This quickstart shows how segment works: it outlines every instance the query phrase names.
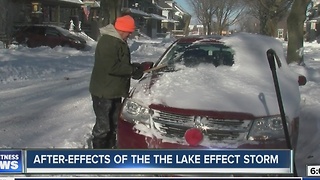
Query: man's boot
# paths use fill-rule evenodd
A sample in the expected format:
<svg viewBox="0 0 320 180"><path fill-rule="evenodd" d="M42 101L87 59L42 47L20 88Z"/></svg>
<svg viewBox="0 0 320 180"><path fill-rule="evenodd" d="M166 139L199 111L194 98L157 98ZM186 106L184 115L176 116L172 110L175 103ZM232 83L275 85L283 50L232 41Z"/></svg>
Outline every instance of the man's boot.
<svg viewBox="0 0 320 180"><path fill-rule="evenodd" d="M108 149L109 147L108 142L104 139L93 138L92 142L93 148L94 149Z"/></svg>
<svg viewBox="0 0 320 180"><path fill-rule="evenodd" d="M116 133L110 132L112 133L108 133L107 138L107 143L109 148L111 149L115 149L116 147L117 142L116 139Z"/></svg>

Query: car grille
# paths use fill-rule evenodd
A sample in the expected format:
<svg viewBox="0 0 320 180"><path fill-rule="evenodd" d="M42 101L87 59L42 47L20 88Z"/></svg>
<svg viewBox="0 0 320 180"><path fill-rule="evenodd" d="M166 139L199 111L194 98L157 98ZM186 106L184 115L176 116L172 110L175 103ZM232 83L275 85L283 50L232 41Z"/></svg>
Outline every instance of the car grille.
<svg viewBox="0 0 320 180"><path fill-rule="evenodd" d="M246 120L224 119L217 119L209 117L189 116L170 113L159 111L155 111L157 115L153 117L153 121L157 130L169 137L176 137L183 138L186 131L191 128L196 127L202 130L203 134L211 140L241 140L245 139L248 133L252 123L252 120Z"/></svg>

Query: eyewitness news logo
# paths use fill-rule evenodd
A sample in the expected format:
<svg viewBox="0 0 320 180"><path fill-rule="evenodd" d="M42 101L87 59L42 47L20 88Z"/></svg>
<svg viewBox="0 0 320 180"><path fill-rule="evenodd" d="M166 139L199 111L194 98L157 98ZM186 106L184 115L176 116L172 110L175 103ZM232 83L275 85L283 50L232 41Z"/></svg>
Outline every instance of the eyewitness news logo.
<svg viewBox="0 0 320 180"><path fill-rule="evenodd" d="M22 151L20 150L0 150L0 174L3 173L23 173L23 160Z"/></svg>

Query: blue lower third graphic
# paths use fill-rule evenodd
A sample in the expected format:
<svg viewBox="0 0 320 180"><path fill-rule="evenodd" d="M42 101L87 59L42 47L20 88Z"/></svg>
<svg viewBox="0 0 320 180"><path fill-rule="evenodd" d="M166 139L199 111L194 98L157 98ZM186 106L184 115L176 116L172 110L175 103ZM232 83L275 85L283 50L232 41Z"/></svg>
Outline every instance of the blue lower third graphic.
<svg viewBox="0 0 320 180"><path fill-rule="evenodd" d="M23 162L22 151L20 150L0 150L0 174L5 173L23 173Z"/></svg>
<svg viewBox="0 0 320 180"><path fill-rule="evenodd" d="M235 173L288 174L292 173L292 153L288 150L215 150L125 150L63 150L26 150L26 173L124 173L122 172L131 173Z"/></svg>

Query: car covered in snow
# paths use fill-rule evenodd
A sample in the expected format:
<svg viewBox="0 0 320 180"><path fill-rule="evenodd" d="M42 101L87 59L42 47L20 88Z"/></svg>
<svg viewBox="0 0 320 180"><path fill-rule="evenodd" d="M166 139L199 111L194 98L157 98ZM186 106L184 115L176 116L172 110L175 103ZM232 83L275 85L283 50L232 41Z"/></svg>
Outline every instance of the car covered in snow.
<svg viewBox="0 0 320 180"><path fill-rule="evenodd" d="M52 25L36 24L32 24L34 25L28 25L20 27L17 31L13 37L13 42L15 42L19 44L25 45L31 48L42 46L48 46L52 48L57 47L55 46L70 47L80 50L86 49L85 48L87 47L85 39L81 37L76 35L65 29L58 26Z"/></svg>
<svg viewBox="0 0 320 180"><path fill-rule="evenodd" d="M118 121L117 141L118 148L131 149L151 148L182 149L192 148L215 149L283 149L294 148L297 143L299 124L300 98L299 85L303 85L307 82L304 77L292 71L286 62L282 41L270 37L245 33L239 33L228 36L190 36L177 39L150 68L144 76L132 89L128 98L125 98ZM275 78L270 63L270 59L274 60L276 80Z"/></svg>

